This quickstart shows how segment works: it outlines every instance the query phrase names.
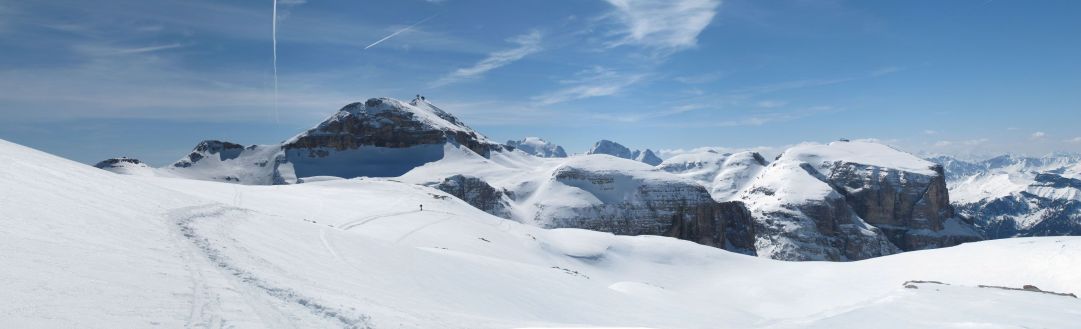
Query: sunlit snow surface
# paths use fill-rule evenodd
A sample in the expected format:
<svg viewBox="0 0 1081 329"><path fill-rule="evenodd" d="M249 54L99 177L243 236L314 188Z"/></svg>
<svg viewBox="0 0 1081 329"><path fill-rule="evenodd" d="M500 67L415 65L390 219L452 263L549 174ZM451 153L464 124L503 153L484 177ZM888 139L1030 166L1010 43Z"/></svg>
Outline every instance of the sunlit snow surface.
<svg viewBox="0 0 1081 329"><path fill-rule="evenodd" d="M168 178L115 175L0 140L0 297L1 326L15 328L142 328L146 327L309 328L599 328L1072 328L1081 322L1081 303L1078 299L1041 293L975 287L981 285L1019 287L1028 284L1050 291L1081 293L1081 238L1067 237L998 240L845 263L812 262L794 263L745 256L670 238L619 236L571 229L545 230L490 216L436 190L389 180L322 180L290 186L250 186ZM907 280L938 280L949 284L903 288Z"/></svg>

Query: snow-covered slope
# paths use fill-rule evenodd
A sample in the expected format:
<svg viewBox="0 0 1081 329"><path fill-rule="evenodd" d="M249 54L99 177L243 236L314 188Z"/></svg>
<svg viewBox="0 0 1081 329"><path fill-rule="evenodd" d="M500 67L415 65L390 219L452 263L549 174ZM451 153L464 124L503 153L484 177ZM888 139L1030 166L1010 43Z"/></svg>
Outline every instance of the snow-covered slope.
<svg viewBox="0 0 1081 329"><path fill-rule="evenodd" d="M970 162L948 157L937 157L930 159L945 166L952 201L963 215L974 218L978 226L989 238L998 238L1018 236L1081 235L1081 155L1052 155L1039 158L1028 157L1002 156L982 161Z"/></svg>
<svg viewBox="0 0 1081 329"><path fill-rule="evenodd" d="M353 179L280 186L251 186L172 178L119 176L0 140L0 210L0 259L5 260L0 272L0 309L4 325L16 328L61 327L100 328L182 327L279 328L534 328L609 327L666 328L867 328L1019 327L1070 328L1081 321L1077 298L1037 292L977 287L987 285L1021 288L1025 284L1060 293L1081 293L1081 238L1034 238L991 241L848 263L792 263L749 257L670 238L620 236L575 229L545 230L493 217L434 189L385 180ZM905 282L912 280L937 280L950 285Z"/></svg>
<svg viewBox="0 0 1081 329"><path fill-rule="evenodd" d="M941 168L932 163L881 144L858 141L827 144L804 144L790 148L763 170L750 186L741 193L740 199L747 204L755 219L756 247L761 255L783 259L818 260L854 260L890 254L903 250L915 250L948 246L982 239L971 224L956 216L950 205Z"/></svg>
<svg viewBox="0 0 1081 329"><path fill-rule="evenodd" d="M508 141L507 145L532 155L545 158L560 157L567 157L567 154L561 146L553 144L552 143L538 137L527 137L517 141Z"/></svg>
<svg viewBox="0 0 1081 329"><path fill-rule="evenodd" d="M658 168L696 181L709 188L714 199L718 201L730 201L737 197L753 180L768 163L760 154L753 152L722 153L711 150L704 150L699 152L681 154L665 160Z"/></svg>
<svg viewBox="0 0 1081 329"><path fill-rule="evenodd" d="M608 140L600 140L593 145L587 153L588 154L604 154L626 159L629 159L655 166L660 164L663 160L652 151L648 149L644 151L636 150L632 150L618 143Z"/></svg>

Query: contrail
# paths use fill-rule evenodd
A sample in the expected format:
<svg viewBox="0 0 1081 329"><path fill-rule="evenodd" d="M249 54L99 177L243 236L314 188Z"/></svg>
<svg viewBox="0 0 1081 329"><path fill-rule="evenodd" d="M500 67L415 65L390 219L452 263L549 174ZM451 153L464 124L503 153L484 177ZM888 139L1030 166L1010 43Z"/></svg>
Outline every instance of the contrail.
<svg viewBox="0 0 1081 329"><path fill-rule="evenodd" d="M273 17L272 22L272 55L274 94L274 105L275 119L276 123L280 123L280 117L278 107L278 87L277 64L277 0L273 0L273 9L272 13Z"/></svg>
<svg viewBox="0 0 1081 329"><path fill-rule="evenodd" d="M406 31L410 30L410 29L419 25L439 15L440 14L435 14L413 24L409 26L399 30L373 43L369 45L364 48L366 50L380 43Z"/></svg>

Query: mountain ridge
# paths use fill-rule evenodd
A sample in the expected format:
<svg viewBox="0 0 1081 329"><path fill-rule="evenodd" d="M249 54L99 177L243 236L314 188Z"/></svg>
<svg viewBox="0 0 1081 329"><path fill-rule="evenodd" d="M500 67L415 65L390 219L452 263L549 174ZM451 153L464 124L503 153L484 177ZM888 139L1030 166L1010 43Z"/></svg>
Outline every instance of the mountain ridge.
<svg viewBox="0 0 1081 329"><path fill-rule="evenodd" d="M187 178L253 185L293 184L334 178L391 177L410 183L435 187L493 215L545 228L584 228L626 235L666 235L736 252L787 260L857 260L905 251L942 247L980 239L969 230L971 224L953 216L940 166L881 144L857 141L797 145L769 163L759 153L703 154L662 161L650 150L638 151L608 140L598 141L587 154L567 157L538 157L521 145L558 150L542 139L526 139L516 146L495 143L445 111L419 97L408 103L389 98L375 98L348 104L317 125L277 145L243 145L222 141L203 141L191 153L171 166L123 173ZM792 189L801 184L818 190Z"/></svg>

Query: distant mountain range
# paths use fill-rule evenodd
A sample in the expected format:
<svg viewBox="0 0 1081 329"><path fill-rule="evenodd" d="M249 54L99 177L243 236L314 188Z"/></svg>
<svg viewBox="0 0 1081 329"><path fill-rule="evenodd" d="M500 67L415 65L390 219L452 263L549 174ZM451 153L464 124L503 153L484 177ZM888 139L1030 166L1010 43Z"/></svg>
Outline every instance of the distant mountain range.
<svg viewBox="0 0 1081 329"><path fill-rule="evenodd" d="M1081 235L1081 155L1062 154L1042 157L1026 157L1006 155L980 161L963 161L945 155L928 159L940 164L945 168L952 201L962 215L972 218L988 238L1002 238L1024 236Z"/></svg>
<svg viewBox="0 0 1081 329"><path fill-rule="evenodd" d="M175 164L153 169L135 159L120 158L103 161L97 167L123 174L174 177L253 185L289 184L361 177L381 177L438 188L490 214L545 228L584 228L626 235L666 235L742 253L787 260L857 260L905 251L949 246L985 238L1078 233L1078 157L1021 158L1005 157L972 163L944 157L926 160L881 144L863 141L840 141L827 144L803 144L790 148L771 161L754 152L725 153L702 151L678 155L662 161L652 150L634 150L613 141L600 140L584 155L568 155L563 148L535 136L503 144L494 142L423 98L407 102L386 98L375 98L347 105L316 126L279 144L246 146L224 141L204 141Z"/></svg>

